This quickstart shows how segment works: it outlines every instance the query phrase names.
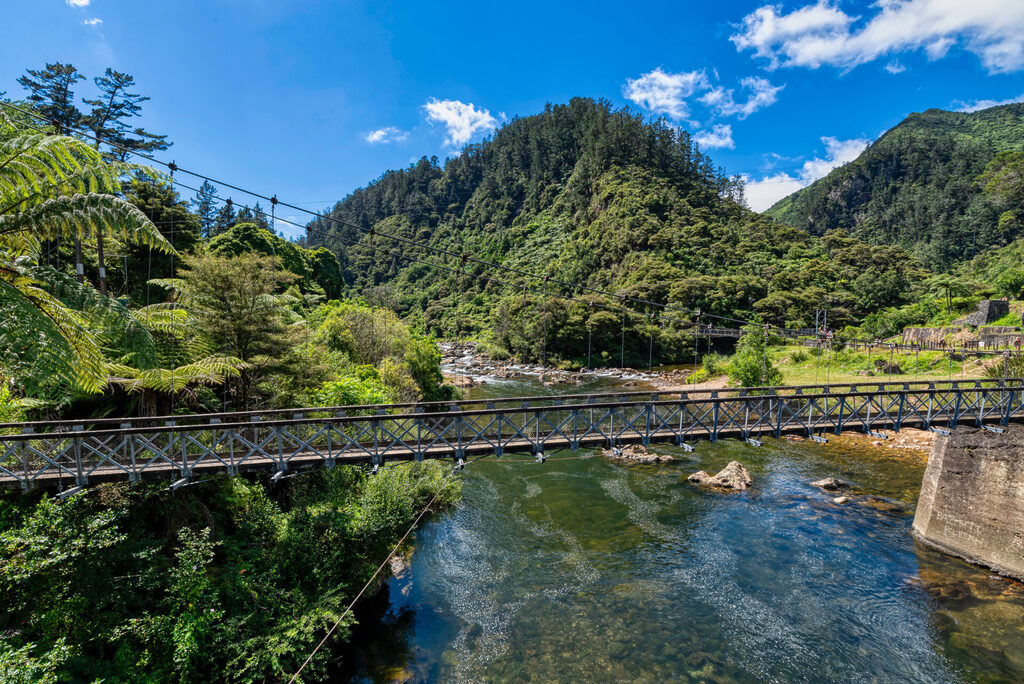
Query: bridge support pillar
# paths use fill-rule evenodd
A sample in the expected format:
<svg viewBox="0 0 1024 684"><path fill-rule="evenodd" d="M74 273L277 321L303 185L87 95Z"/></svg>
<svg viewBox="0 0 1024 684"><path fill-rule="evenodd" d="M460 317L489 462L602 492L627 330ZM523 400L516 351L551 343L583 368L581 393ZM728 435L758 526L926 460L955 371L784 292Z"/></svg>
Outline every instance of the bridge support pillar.
<svg viewBox="0 0 1024 684"><path fill-rule="evenodd" d="M914 536L925 544L975 563L989 567L1002 574L1024 580L1024 426L1013 425L1001 435L986 430L961 428L949 434L939 434L935 439L923 483L913 525Z"/></svg>

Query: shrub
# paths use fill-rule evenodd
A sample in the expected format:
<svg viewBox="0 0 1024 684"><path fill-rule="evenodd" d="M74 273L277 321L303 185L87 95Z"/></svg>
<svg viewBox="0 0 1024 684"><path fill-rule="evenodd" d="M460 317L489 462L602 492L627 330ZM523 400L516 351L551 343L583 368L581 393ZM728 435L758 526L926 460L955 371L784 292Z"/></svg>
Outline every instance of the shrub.
<svg viewBox="0 0 1024 684"><path fill-rule="evenodd" d="M797 349L790 354L789 359L792 363L796 364L800 364L805 362L811 357L807 350L803 349Z"/></svg>

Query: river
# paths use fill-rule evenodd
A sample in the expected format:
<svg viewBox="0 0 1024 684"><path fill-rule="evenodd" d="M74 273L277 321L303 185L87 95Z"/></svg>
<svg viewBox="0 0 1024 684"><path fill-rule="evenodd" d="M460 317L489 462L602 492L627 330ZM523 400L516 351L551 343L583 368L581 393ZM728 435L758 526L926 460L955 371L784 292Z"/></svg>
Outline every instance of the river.
<svg viewBox="0 0 1024 684"><path fill-rule="evenodd" d="M554 452L540 465L524 454L475 462L464 470L463 501L455 508L432 517L416 534L409 568L361 607L353 645L345 651L345 680L365 682L409 681L980 682L1024 682L1024 587L922 547L909 534L925 460L920 456L846 439L823 446L809 441L766 440L760 449L740 442L698 443L693 453L659 445L655 449L679 459L672 465L643 466L611 464L594 451ZM747 465L755 487L738 495L700 491L685 481L698 468L715 472L733 458ZM468 390L471 397L537 394L545 390L531 381L491 382ZM808 483L831 475L853 483L855 501L841 506ZM592 391L609 382L596 381L582 390Z"/></svg>

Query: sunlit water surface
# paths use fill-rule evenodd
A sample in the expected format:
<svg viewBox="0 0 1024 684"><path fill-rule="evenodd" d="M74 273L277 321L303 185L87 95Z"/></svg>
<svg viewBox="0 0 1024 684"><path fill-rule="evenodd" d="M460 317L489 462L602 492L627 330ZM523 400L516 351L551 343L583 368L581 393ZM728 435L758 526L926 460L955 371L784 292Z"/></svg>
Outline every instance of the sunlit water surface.
<svg viewBox="0 0 1024 684"><path fill-rule="evenodd" d="M1024 681L1024 588L916 545L909 532L925 459L840 439L828 445L767 439L761 449L734 441L697 444L693 454L660 444L655 449L678 458L674 465L626 466L608 462L596 452L555 452L541 465L522 454L476 462L465 470L462 503L432 518L416 534L410 568L359 611L363 626L344 655L346 678L357 681L392 681L1017 682ZM700 468L715 472L733 458L748 466L755 486L740 494L719 494L693 488L685 477ZM808 482L827 476L842 477L855 485L854 502L840 506ZM472 396L506 396L556 391L527 382L504 382L474 388Z"/></svg>

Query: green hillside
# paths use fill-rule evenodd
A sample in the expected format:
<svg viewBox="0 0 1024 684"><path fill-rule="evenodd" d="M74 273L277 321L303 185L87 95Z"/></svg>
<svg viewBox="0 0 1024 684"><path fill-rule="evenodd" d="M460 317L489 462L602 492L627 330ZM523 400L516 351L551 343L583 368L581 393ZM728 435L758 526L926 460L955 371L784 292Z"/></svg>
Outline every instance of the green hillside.
<svg viewBox="0 0 1024 684"><path fill-rule="evenodd" d="M765 218L736 202L740 188L692 145L689 136L661 122L648 123L628 111L615 111L605 102L574 98L568 105L548 106L543 113L511 121L488 140L443 163L426 158L404 170L392 171L335 205L329 217L364 227L377 226L377 236L324 219L309 224L308 243L327 246L339 254L348 286L392 306L433 333L446 336L483 335L507 351L534 359L546 351L568 359L585 359L588 324L593 330L595 348L619 350L621 317L594 307L523 294L522 284L540 287L544 284L467 261L465 276L394 256L393 251L433 263L439 256L380 235L390 233L508 266L671 305L801 327L812 325L816 308L830 306L835 323L854 322L875 309L907 302L911 285L923 276L921 265L896 246L870 246L836 232L821 239ZM655 332L655 356L677 358L689 326L679 319L645 322L638 317L627 320L627 362L646 361L650 334ZM566 291L549 281L549 292L585 297L585 293ZM481 275L511 280L511 286L487 281ZM448 257L447 268L462 269L459 258Z"/></svg>
<svg viewBox="0 0 1024 684"><path fill-rule="evenodd" d="M945 270L994 246L1006 245L1022 233L1022 225L1015 215L1006 216L1006 207L986 192L980 177L999 152L1024 150L1024 104L1009 104L967 114L934 109L911 115L868 147L857 159L780 201L765 213L779 221L818 235L837 228L873 244L899 244L932 268Z"/></svg>

